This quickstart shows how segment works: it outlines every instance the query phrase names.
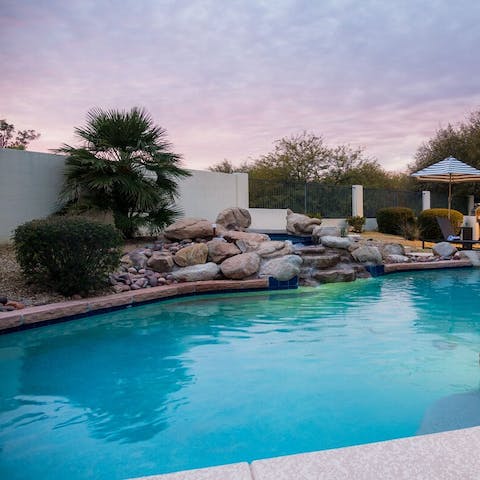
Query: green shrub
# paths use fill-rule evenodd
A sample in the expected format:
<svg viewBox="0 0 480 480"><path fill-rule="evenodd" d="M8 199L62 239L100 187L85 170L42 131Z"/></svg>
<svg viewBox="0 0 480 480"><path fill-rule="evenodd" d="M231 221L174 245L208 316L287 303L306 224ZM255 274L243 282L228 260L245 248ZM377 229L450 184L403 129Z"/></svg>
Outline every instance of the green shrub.
<svg viewBox="0 0 480 480"><path fill-rule="evenodd" d="M378 227L378 231L382 233L401 235L407 224L415 224L415 217L412 209L404 207L390 207L377 210L376 216Z"/></svg>
<svg viewBox="0 0 480 480"><path fill-rule="evenodd" d="M118 231L112 226L99 223L79 217L51 217L46 219L30 221L20 226L15 230L13 238L17 259L24 275L33 280L46 286L50 287L64 295L84 294L105 284L108 274L118 267L121 251L122 238Z"/></svg>
<svg viewBox="0 0 480 480"><path fill-rule="evenodd" d="M418 222L422 237L425 239L430 239L434 240L443 238L443 236L437 221L436 222L436 217L443 217L448 218L448 209L442 208L435 208L422 211L418 218ZM456 210L450 210L450 220L454 229L456 234L458 235L460 231L460 227L463 222L463 214Z"/></svg>
<svg viewBox="0 0 480 480"><path fill-rule="evenodd" d="M308 217L313 218L314 218L322 220L322 214L321 216L320 212L309 212L304 215L310 216Z"/></svg>
<svg viewBox="0 0 480 480"><path fill-rule="evenodd" d="M366 218L361 216L354 216L352 217L347 217L347 221L348 225L352 227L352 231L355 233L361 233L363 229L363 227L366 221Z"/></svg>

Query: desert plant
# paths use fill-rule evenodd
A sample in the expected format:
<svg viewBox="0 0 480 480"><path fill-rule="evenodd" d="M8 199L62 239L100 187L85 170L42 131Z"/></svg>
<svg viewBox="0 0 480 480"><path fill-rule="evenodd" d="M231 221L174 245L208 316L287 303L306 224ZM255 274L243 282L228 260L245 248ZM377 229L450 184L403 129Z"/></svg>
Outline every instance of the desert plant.
<svg viewBox="0 0 480 480"><path fill-rule="evenodd" d="M108 273L112 272L118 265L121 254L122 236L113 226L99 223L79 217L64 217L63 216L31 221L17 227L13 236L14 245L17 259L23 273L26 277L51 288L64 295L83 294L102 286L106 283Z"/></svg>
<svg viewBox="0 0 480 480"><path fill-rule="evenodd" d="M376 216L379 232L384 233L397 235L401 235L406 225L415 223L415 218L413 210L405 207L388 207L377 210Z"/></svg>
<svg viewBox="0 0 480 480"><path fill-rule="evenodd" d="M320 212L308 212L304 214L308 216L311 218L315 218L321 220L322 220L322 216Z"/></svg>
<svg viewBox="0 0 480 480"><path fill-rule="evenodd" d="M401 235L407 240L417 240L421 238L421 232L417 222L415 220L414 222L408 223L407 223L402 227L401 231Z"/></svg>
<svg viewBox="0 0 480 480"><path fill-rule="evenodd" d="M443 217L448 218L448 209L442 208L434 208L422 211L418 217L418 223L421 233L422 238L427 239L431 239L433 240L443 238L443 236L437 221L436 222L436 217ZM450 220L454 229L456 234L458 235L460 231L460 227L463 222L463 214L456 210L450 210Z"/></svg>
<svg viewBox="0 0 480 480"><path fill-rule="evenodd" d="M366 220L366 218L362 216L349 216L351 217L347 217L347 222L348 224L351 228L354 233L361 233L365 224Z"/></svg>
<svg viewBox="0 0 480 480"><path fill-rule="evenodd" d="M177 191L176 179L191 175L188 171L180 168L181 157L171 151L171 146L166 140L166 131L155 125L150 115L144 110L136 107L128 111L92 109L87 116L87 125L82 128L76 128L75 132L82 142L80 148L64 145L56 151L67 155L65 177L62 199L75 211L90 209L98 209L112 212L116 227L128 238L133 237L140 227L146 226L153 230L158 230L171 223L180 212L172 205Z"/></svg>

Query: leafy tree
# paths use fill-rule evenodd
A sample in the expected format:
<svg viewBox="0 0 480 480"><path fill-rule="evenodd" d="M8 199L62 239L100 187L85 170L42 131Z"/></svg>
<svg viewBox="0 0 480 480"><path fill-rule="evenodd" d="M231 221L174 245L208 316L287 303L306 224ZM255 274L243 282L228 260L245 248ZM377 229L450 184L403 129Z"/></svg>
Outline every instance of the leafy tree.
<svg viewBox="0 0 480 480"><path fill-rule="evenodd" d="M15 138L13 138L15 133L15 127L13 124L9 124L5 119L0 119L0 148L8 148L12 149L25 150L30 142L39 138L41 135L34 130L25 130L17 131Z"/></svg>
<svg viewBox="0 0 480 480"><path fill-rule="evenodd" d="M467 120L455 126L448 124L446 128L441 128L436 132L435 136L420 146L415 155L415 160L409 167L410 173L427 167L449 156L452 156L476 168L480 169L480 110L470 114ZM455 187L455 191L457 195L461 195L471 193L474 188L478 188L477 184L463 184ZM423 188L427 188L433 190L444 190L446 186L433 183L423 183Z"/></svg>
<svg viewBox="0 0 480 480"><path fill-rule="evenodd" d="M267 154L254 161L249 167L249 173L254 178L299 181L317 181L321 179L328 168L328 159L329 149L325 144L323 138L311 133L303 132L302 134L285 137L276 141L274 151Z"/></svg>
<svg viewBox="0 0 480 480"><path fill-rule="evenodd" d="M209 167L209 170L213 172L224 173L230 173L228 174L234 173L238 170L236 168L229 160L225 159L223 161L213 165L213 166Z"/></svg>
<svg viewBox="0 0 480 480"><path fill-rule="evenodd" d="M304 189L299 185L308 182L318 182L331 185L347 185L360 184L368 187L406 190L417 189L419 185L405 172L389 172L383 169L377 160L367 157L361 148L353 148L347 145L328 147L323 138L312 133L303 132L302 134L283 138L275 142L275 150L249 163L245 162L236 168L228 159L209 168L213 171L228 173L241 172L247 172L251 179L276 181L271 184L264 184L262 188L262 195L269 195L273 198L284 196L284 189L277 186L286 182L293 182L298 185L299 191ZM276 193L271 193L272 188Z"/></svg>
<svg viewBox="0 0 480 480"><path fill-rule="evenodd" d="M170 143L166 141L166 130L154 124L152 117L143 109L135 107L128 111L93 109L87 114L87 123L85 127L76 128L75 133L82 143L80 147L73 147L65 144L56 151L67 155L64 187L61 197L68 201L68 208L78 211L96 209L113 212L115 226L128 238L132 238L141 226L148 226L151 231L156 231L173 221L180 212L172 205L177 192L176 180L191 174L180 167L181 156L172 152Z"/></svg>

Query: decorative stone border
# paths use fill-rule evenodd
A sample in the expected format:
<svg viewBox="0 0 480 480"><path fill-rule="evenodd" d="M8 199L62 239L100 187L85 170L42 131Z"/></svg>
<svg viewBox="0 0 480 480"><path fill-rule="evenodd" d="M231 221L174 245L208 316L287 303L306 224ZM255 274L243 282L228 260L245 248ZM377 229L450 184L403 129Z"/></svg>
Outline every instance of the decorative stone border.
<svg viewBox="0 0 480 480"><path fill-rule="evenodd" d="M181 296L202 294L206 293L253 290L269 290L269 278L264 278L238 281L232 280L218 280L191 282L155 287L94 298L55 303L46 305L30 307L0 314L0 334L22 329L30 328L39 324L46 323L79 315L83 316L114 308L118 308L136 305L151 301ZM294 288L292 285L287 288Z"/></svg>

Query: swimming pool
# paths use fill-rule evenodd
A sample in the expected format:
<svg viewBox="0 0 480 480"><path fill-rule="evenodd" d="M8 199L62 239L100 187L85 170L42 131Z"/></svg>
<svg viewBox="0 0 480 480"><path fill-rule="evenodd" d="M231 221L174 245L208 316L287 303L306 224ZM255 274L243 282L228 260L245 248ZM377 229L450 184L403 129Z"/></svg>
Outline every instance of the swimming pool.
<svg viewBox="0 0 480 480"><path fill-rule="evenodd" d="M316 289L183 298L159 302L0 337L0 478L125 478L365 443L480 424L479 367L480 335L480 269L464 269L445 272L433 271L398 274L345 284L329 284Z"/></svg>

